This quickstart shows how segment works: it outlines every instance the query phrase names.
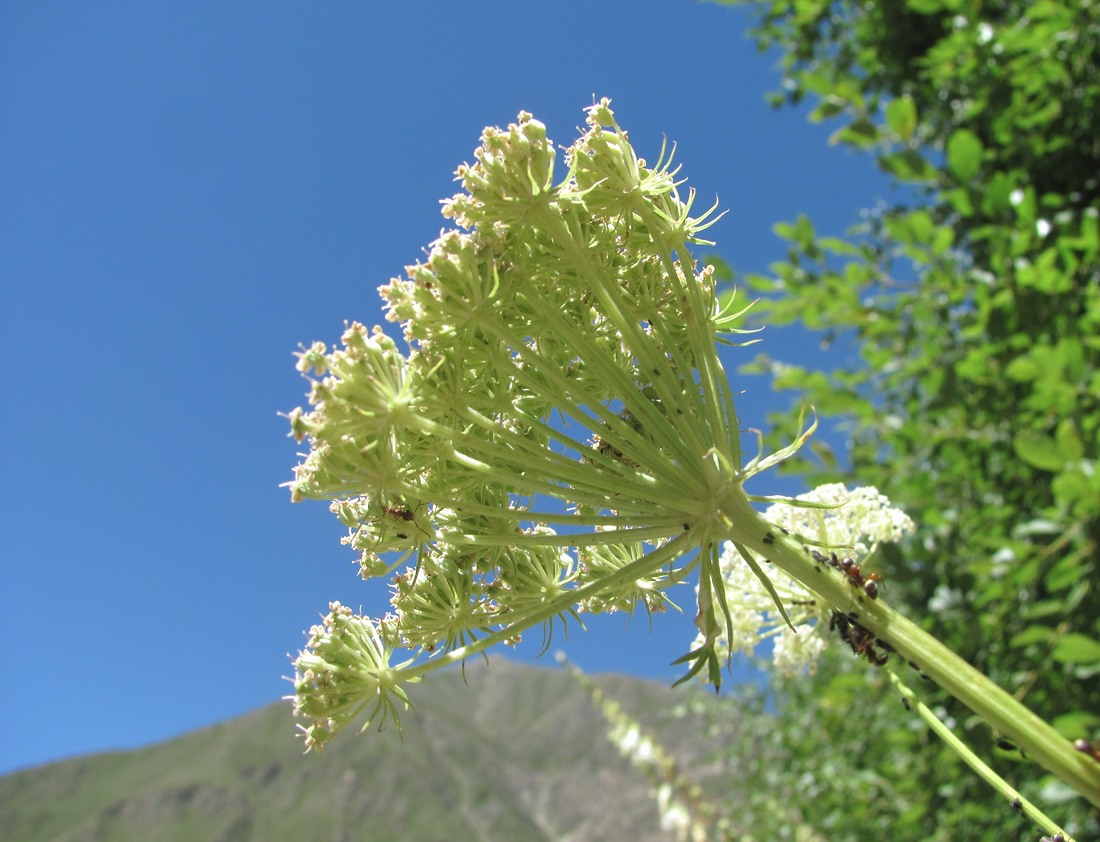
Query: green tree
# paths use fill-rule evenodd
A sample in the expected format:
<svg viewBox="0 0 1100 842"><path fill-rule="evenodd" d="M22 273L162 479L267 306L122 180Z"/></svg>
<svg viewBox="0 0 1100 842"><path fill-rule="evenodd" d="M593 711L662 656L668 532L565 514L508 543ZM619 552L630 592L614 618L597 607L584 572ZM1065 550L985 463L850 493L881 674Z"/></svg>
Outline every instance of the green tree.
<svg viewBox="0 0 1100 842"><path fill-rule="evenodd" d="M1093 1L1027 2L801 0L757 3L756 43L782 55L783 83L775 104L812 101L811 120L839 120L834 142L872 155L878 166L909 188L905 203L872 212L843 237L823 236L806 216L774 227L790 249L768 276L746 279L764 298L753 312L762 324L800 323L823 334L823 342L849 341L859 348L860 364L824 368L760 356L748 370L773 374L775 384L841 421L851 449L842 458L821 446L795 466L815 482L852 479L875 485L910 514L920 527L916 538L882 560L892 602L908 607L938 637L1074 740L1100 734L1100 548L1100 131L1100 10ZM869 800L896 819L894 838L1008 838L1017 838L1025 824L989 788L968 774L941 748L917 746L923 732L905 729L901 705L879 710L876 693L846 694L836 679L830 684L848 722L896 720L890 736L861 752L859 762L833 764L833 780L845 780L882 762L906 770L888 791L869 784ZM1020 755L998 749L999 734L943 699L965 739L1011 780ZM1070 823L1082 837L1098 837L1097 813L1075 798ZM830 820L854 811L819 780L826 797L815 814ZM1049 778L1027 792L1047 804L1063 795ZM780 739L792 745L807 723L791 718ZM801 692L789 697L788 714L808 703Z"/></svg>

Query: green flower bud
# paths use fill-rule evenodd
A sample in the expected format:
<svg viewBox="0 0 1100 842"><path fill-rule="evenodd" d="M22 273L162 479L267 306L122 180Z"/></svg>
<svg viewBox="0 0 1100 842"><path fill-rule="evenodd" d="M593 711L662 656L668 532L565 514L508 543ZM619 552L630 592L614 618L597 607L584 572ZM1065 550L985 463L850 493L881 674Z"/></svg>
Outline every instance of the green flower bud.
<svg viewBox="0 0 1100 842"><path fill-rule="evenodd" d="M322 625L313 627L306 649L295 661L295 715L308 720L308 724L300 727L305 735L307 748L319 747L336 733L343 725L359 716L362 711L373 703L370 722L380 715L396 717L396 701L408 706L405 693L395 682L396 671L389 664L393 646L385 641L378 625L368 619L354 615L349 608L334 601Z"/></svg>

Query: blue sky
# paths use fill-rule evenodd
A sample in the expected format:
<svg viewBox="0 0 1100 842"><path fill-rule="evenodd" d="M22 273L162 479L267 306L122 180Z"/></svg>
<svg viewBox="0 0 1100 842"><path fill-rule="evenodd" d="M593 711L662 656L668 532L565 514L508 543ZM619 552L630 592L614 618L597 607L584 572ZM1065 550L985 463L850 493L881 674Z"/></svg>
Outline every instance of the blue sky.
<svg viewBox="0 0 1100 842"><path fill-rule="evenodd" d="M303 403L307 385L293 368L298 344L338 339L344 320L381 321L376 287L417 259L442 226L438 200L454 193L453 169L471 157L484 125L506 125L523 108L543 121L558 144L570 144L594 95L607 96L640 153L655 160L663 137L676 142L683 171L706 205L716 194L729 213L712 231L719 252L740 271L762 271L785 252L771 225L806 211L826 233L839 234L888 188L869 162L827 147L828 128L809 125L803 112L770 110L762 95L777 84L775 57L761 56L745 37L746 14L687 0L529 3L190 2L4 3L0 11L0 326L4 420L0 449L0 632L6 667L0 773L86 752L139 746L254 709L287 693L288 657L332 598L377 614L385 605L385 586L360 582L341 527L322 504L291 504L286 488L298 449L278 414ZM610 618L554 644L588 671L614 670L670 681L678 674L669 664L691 643L691 592L684 589L682 617ZM788 400L753 378L737 408L749 427ZM774 357L815 353L813 341L786 330L764 338ZM537 634L514 656L534 658Z"/></svg>

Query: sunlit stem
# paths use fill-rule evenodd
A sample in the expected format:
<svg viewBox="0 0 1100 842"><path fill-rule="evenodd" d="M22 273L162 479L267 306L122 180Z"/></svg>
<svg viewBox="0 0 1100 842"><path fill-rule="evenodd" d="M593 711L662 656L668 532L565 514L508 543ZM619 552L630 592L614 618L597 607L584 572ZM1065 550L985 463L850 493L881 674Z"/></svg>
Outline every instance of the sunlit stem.
<svg viewBox="0 0 1100 842"><path fill-rule="evenodd" d="M1021 814L1026 816L1040 826L1042 830L1053 835L1060 833L1066 842L1073 842L1072 838L1032 803L1023 797L991 768L983 761L940 720L895 673L891 672L890 680L906 702L907 709L915 711L942 740L953 750L983 779L1015 806Z"/></svg>

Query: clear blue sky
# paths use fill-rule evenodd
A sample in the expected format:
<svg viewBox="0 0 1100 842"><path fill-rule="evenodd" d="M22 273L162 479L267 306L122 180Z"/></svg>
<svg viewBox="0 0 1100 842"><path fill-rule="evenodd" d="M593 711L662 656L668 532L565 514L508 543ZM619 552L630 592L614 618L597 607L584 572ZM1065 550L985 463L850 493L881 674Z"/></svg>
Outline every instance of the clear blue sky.
<svg viewBox="0 0 1100 842"><path fill-rule="evenodd" d="M807 124L804 113L770 110L762 95L777 84L774 57L760 56L745 38L746 15L688 0L531 3L481 2L147 2L45 3L24 1L0 5L0 326L3 408L0 498L0 629L7 687L1 699L0 772L87 752L143 745L256 708L288 693L289 654L332 598L377 613L385 604L385 587L360 582L352 555L338 543L344 531L322 504L292 505L285 489L298 451L278 413L303 403L306 389L291 356L300 343L337 340L344 320L380 321L376 287L417 259L442 226L438 200L453 193L452 170L471 156L484 125L506 125L522 108L536 114L560 145L571 142L594 95L608 97L641 154L655 158L663 137L676 141L684 173L707 201L717 194L729 214L713 231L720 252L739 270L762 271L785 251L770 226L805 211L829 234L839 234L887 188L870 163L827 147L827 128ZM691 591L684 589L682 617L607 621L554 643L588 671L615 670L669 681L691 638ZM766 411L787 402L754 378L738 408L746 425L761 426ZM772 355L813 352L813 343L788 331L764 337ZM533 658L537 634L516 656Z"/></svg>

